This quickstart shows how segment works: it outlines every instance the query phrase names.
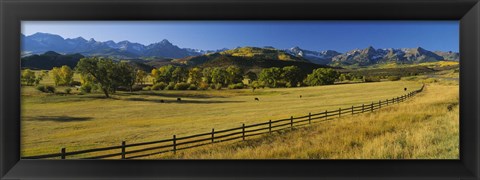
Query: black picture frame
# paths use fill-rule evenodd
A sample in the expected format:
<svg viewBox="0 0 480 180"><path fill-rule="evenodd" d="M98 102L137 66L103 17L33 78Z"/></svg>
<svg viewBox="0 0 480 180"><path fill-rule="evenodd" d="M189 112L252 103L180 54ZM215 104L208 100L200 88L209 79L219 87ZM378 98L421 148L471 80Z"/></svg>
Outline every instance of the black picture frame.
<svg viewBox="0 0 480 180"><path fill-rule="evenodd" d="M0 83L0 175L1 179L129 179L303 179L439 179L472 180L480 178L479 105L480 86L479 82L480 22L480 3L476 0L298 0L163 0L156 1L148 0L119 0L115 1L101 0L0 0L1 38ZM20 160L20 24L21 20L460 20L460 52L461 56L460 77L460 160L59 160Z"/></svg>

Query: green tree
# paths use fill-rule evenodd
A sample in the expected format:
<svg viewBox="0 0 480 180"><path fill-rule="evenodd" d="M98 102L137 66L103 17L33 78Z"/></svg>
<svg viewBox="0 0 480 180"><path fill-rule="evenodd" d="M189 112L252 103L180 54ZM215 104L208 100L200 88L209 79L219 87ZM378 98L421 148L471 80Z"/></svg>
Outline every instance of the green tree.
<svg viewBox="0 0 480 180"><path fill-rule="evenodd" d="M61 72L60 74L60 68L56 67L53 68L53 69L49 71L50 78L53 79L55 86L57 86L61 84L61 80L62 78L60 76Z"/></svg>
<svg viewBox="0 0 480 180"><path fill-rule="evenodd" d="M226 84L236 84L242 82L243 77L242 75L242 71L239 67L235 66L230 66L226 68L227 75L226 80Z"/></svg>
<svg viewBox="0 0 480 180"><path fill-rule="evenodd" d="M118 68L116 63L110 59L101 58L95 57L90 58L83 58L77 63L76 70L78 72L84 76L91 76L94 78L93 83L96 83L103 92L108 99L110 93L115 93L116 89L121 82L118 81L118 73L114 71Z"/></svg>
<svg viewBox="0 0 480 180"><path fill-rule="evenodd" d="M335 80L339 77L339 73L336 71L330 68L317 68L319 69L315 69L312 73L307 75L307 78L304 80L306 84L312 86L323 85L327 85L334 84Z"/></svg>
<svg viewBox="0 0 480 180"><path fill-rule="evenodd" d="M342 73L341 75L340 73L339 79L338 77L339 81L347 81L352 80L351 74L348 73L344 74L346 73Z"/></svg>
<svg viewBox="0 0 480 180"><path fill-rule="evenodd" d="M158 69L152 69L150 76L152 77L153 81L153 82L151 83L156 84L157 80L158 75L159 77L159 73Z"/></svg>
<svg viewBox="0 0 480 180"><path fill-rule="evenodd" d="M136 81L137 77L137 71L134 67L130 65L126 62L121 62L115 65L115 76L116 80L118 83L118 85L128 87L131 92L132 90L132 88Z"/></svg>
<svg viewBox="0 0 480 180"><path fill-rule="evenodd" d="M54 67L49 73L51 78L54 80L55 86L64 85L69 85L72 83L73 79L74 71L68 66L65 65L61 67Z"/></svg>
<svg viewBox="0 0 480 180"><path fill-rule="evenodd" d="M207 67L208 68L204 68L202 71L202 81L208 84L212 83L212 74L213 68Z"/></svg>
<svg viewBox="0 0 480 180"><path fill-rule="evenodd" d="M202 81L202 70L200 69L201 68L195 67L191 69L190 69L188 73L188 83L189 83L197 85Z"/></svg>
<svg viewBox="0 0 480 180"><path fill-rule="evenodd" d="M48 76L48 71L46 70L41 70L41 74L43 76L41 77Z"/></svg>
<svg viewBox="0 0 480 180"><path fill-rule="evenodd" d="M155 83L162 82L167 83L167 84L172 81L172 78L173 72L175 69L176 68L172 65L166 65L168 66L163 66L159 68L158 69L157 73L153 76L155 80Z"/></svg>
<svg viewBox="0 0 480 180"><path fill-rule="evenodd" d="M228 73L224 69L217 67L213 69L211 73L212 81L212 83L224 85L226 85Z"/></svg>
<svg viewBox="0 0 480 180"><path fill-rule="evenodd" d="M33 85L35 82L37 78L36 77L35 72L29 69L25 69L25 71L24 69L21 75L21 82L26 85L29 86Z"/></svg>
<svg viewBox="0 0 480 180"><path fill-rule="evenodd" d="M282 73L282 69L281 69L277 67L271 67L273 68L268 68L262 69L262 70L259 76L259 80L265 83L267 86L272 87L277 87L277 82L281 81Z"/></svg>
<svg viewBox="0 0 480 180"><path fill-rule="evenodd" d="M136 75L136 83L142 84L142 86L145 82L148 76L148 75L145 71L141 70L137 70Z"/></svg>
<svg viewBox="0 0 480 180"><path fill-rule="evenodd" d="M282 76L283 80L287 83L287 87L295 87L304 79L304 75L302 71L299 67L295 66L287 66L282 68Z"/></svg>
<svg viewBox="0 0 480 180"><path fill-rule="evenodd" d="M178 83L182 82L186 82L187 80L188 73L185 68L181 67L175 67L173 71L172 70L171 82Z"/></svg>
<svg viewBox="0 0 480 180"><path fill-rule="evenodd" d="M60 85L69 85L71 84L73 80L74 72L69 66L63 65L65 66L62 66L60 70L61 74L62 84Z"/></svg>

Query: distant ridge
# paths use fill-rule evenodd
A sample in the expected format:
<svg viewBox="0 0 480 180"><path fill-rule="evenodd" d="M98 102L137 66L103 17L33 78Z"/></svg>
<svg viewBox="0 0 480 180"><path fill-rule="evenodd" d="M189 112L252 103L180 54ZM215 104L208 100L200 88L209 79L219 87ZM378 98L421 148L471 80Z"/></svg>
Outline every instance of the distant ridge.
<svg viewBox="0 0 480 180"><path fill-rule="evenodd" d="M297 57L289 54L282 50L269 48L249 47L241 47L230 50L224 51L217 53L213 53L197 56L188 57L174 60L171 62L181 64L191 67L195 66L202 67L227 67L232 65L240 67L240 68L254 72L259 72L263 68L277 67L296 66L307 72L311 72L313 69L330 67L331 66L315 64L301 57Z"/></svg>
<svg viewBox="0 0 480 180"><path fill-rule="evenodd" d="M43 69L48 70L53 68L54 67L59 67L65 65L69 66L70 68L74 68L77 64L80 59L85 57L82 55L77 53L75 54L71 54L63 55L53 51L48 51L43 54L39 55L32 55L21 59L21 67L23 68L36 69Z"/></svg>
<svg viewBox="0 0 480 180"><path fill-rule="evenodd" d="M21 67L24 69L34 69L49 70L55 67L60 67L65 65L71 68L75 68L79 60L86 57L78 53L72 54L62 54L52 51L48 51L44 53L39 55L33 55L21 58ZM127 61L131 65L139 69L149 72L155 67L147 63L148 61L143 60L139 59L129 59L121 61Z"/></svg>
<svg viewBox="0 0 480 180"><path fill-rule="evenodd" d="M459 61L460 57L458 52L446 51L430 51L421 47L411 48L395 48L377 49L371 46L364 49L356 49L343 53L332 50L328 50L316 51L303 49L297 46L287 49L277 49L272 46L258 47L240 47L233 49L203 50L188 48L181 48L173 44L166 39L159 42L148 45L144 45L127 41L121 41L117 43L111 40L103 42L97 41L92 38L87 40L82 37L64 39L64 38L58 35L46 33L36 33L29 36L21 35L22 45L22 58L34 54L41 54L50 51L54 51L61 54L80 54L84 56L98 56L109 57L117 59L178 59L174 61L167 61L163 60L150 64L160 65L172 63L177 63L187 65L193 65L206 62L209 56L204 56L217 53L231 57L240 57L254 59L264 58L270 60L295 61L300 61L322 65L337 66L366 66L389 63L407 64L440 61Z"/></svg>

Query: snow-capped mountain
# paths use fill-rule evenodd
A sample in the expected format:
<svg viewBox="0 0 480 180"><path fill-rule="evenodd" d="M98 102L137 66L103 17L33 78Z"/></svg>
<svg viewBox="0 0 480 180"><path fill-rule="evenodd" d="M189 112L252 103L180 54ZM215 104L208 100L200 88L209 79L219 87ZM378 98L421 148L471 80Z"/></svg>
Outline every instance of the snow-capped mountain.
<svg viewBox="0 0 480 180"><path fill-rule="evenodd" d="M79 37L71 39L69 38L65 39L58 35L46 33L36 33L29 36L21 35L22 51L22 55L40 54L49 51L53 51L64 54L75 53L80 53L87 56L94 55L103 55L121 58L128 58L149 57L180 58L205 54L208 53L223 51L225 49L208 51L202 50L196 50L185 48L180 48L165 39L159 42L148 45L145 45L128 41L121 41L117 43L111 40L103 42L93 39L87 40L82 37Z"/></svg>
<svg viewBox="0 0 480 180"><path fill-rule="evenodd" d="M371 46L364 49L355 49L342 53L331 50L319 51L305 50L297 46L284 50L293 55L307 59L313 63L339 66L348 65L356 65L365 66L382 63L388 63L392 62L399 63L412 63L431 62L445 60L459 61L459 53L450 51L447 52L439 51L432 52L421 47L413 48L395 48L377 49Z"/></svg>
<svg viewBox="0 0 480 180"><path fill-rule="evenodd" d="M194 53L207 54L220 52L224 51L229 50L228 48L224 48L215 50L204 50L198 49L188 48L184 48L188 51Z"/></svg>
<svg viewBox="0 0 480 180"><path fill-rule="evenodd" d="M334 57L341 54L341 53L332 50L320 51L314 51L301 49L300 47L297 46L284 50L288 53L297 56L302 57L308 60L313 63L325 65L331 63L333 57Z"/></svg>
<svg viewBox="0 0 480 180"><path fill-rule="evenodd" d="M376 49L370 46L364 49L355 49L334 57L331 64L340 65L356 65L365 66L374 64L394 62L399 63L412 63L433 62L443 60L451 60L458 61L459 57L458 53L451 52L449 53L439 52L435 53L427 50L421 47L413 48L403 48L397 49L393 48L383 49Z"/></svg>

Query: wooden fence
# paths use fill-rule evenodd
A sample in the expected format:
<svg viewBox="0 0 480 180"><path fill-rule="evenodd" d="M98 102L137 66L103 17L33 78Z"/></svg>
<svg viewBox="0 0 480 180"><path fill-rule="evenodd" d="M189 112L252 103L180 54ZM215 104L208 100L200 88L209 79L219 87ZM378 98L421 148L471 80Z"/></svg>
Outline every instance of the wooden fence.
<svg viewBox="0 0 480 180"><path fill-rule="evenodd" d="M239 139L245 140L246 138L288 129L292 129L297 126L301 126L308 125L312 123L320 122L347 115L352 115L374 111L386 106L397 104L406 100L423 91L425 84L420 89L413 91L401 96L390 99L382 100L368 104L363 104L359 106L353 106L345 108L341 108L330 111L325 111L313 114L309 113L308 115L297 117L292 116L288 118L276 120L270 120L267 122L248 125L243 124L242 126L230 129L218 130L213 129L209 132L181 137L174 136L170 139L147 142L128 144L124 141L120 145L115 146L91 149L67 152L66 148L62 148L59 153L22 157L24 159L67 159L68 156L78 159L113 159L111 158L130 159L138 158L170 152L175 153L180 150L184 150L215 143L231 141ZM94 154L89 156L87 154Z"/></svg>

